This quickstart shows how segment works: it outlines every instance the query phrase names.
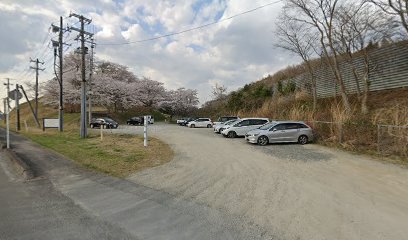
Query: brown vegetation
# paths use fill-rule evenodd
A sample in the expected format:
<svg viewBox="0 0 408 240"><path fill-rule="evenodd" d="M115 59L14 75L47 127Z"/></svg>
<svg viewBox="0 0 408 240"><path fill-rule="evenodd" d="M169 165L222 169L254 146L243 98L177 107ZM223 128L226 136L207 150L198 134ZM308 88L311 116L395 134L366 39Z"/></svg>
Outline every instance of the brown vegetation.
<svg viewBox="0 0 408 240"><path fill-rule="evenodd" d="M326 145L337 146L352 151L379 154L383 156L392 156L404 159L407 163L408 155L408 128L382 128L378 129L378 125L385 125L408 126L408 88L396 89L369 93L368 109L370 109L369 114L362 114L359 110L359 102L356 95L350 96L351 108L351 113L347 113L343 106L339 97L335 98L330 98L318 99L317 110L314 114L312 108L312 97L304 92L295 92L286 96L276 96L265 98L262 104L248 109L243 108L237 111L231 111L227 108L227 104L218 103L217 108L218 112L213 112L212 106L201 109L200 115L210 114L214 118L220 115L237 115L240 117L251 117L256 116L263 117L267 117L274 120L297 120L304 121L312 126L317 137L318 142ZM380 136L380 142L377 141Z"/></svg>

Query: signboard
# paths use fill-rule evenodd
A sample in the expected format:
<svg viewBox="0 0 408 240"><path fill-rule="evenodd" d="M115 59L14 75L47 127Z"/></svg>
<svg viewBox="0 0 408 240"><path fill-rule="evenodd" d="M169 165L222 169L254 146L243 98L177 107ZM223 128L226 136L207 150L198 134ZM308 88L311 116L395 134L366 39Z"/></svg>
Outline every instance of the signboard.
<svg viewBox="0 0 408 240"><path fill-rule="evenodd" d="M43 129L45 132L45 128L59 128L59 119L54 119L48 118L50 119L44 118L43 121Z"/></svg>
<svg viewBox="0 0 408 240"><path fill-rule="evenodd" d="M8 97L13 100L17 100L15 98L15 94L16 90L13 90L8 93ZM17 93L18 99L21 99L23 97L22 92L21 94L18 90Z"/></svg>

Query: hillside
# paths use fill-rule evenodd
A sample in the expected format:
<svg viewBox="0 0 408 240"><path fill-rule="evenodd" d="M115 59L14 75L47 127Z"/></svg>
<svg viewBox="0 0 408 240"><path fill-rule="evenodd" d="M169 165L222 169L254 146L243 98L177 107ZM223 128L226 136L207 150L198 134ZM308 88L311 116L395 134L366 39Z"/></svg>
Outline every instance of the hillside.
<svg viewBox="0 0 408 240"><path fill-rule="evenodd" d="M165 115L156 110L150 108L146 108L140 107L121 112L108 112L105 108L99 107L94 107L94 117L107 116L111 117L117 121L121 124L125 124L127 119L134 116L151 115L155 118L155 121L162 121L165 119ZM26 125L29 128L37 128L36 124L28 103L27 102L20 105L20 113L21 129L25 130ZM38 109L39 119L40 124L42 124L42 118L58 118L58 109L50 105L46 105L39 101L39 105ZM65 127L72 128L78 128L80 121L80 113L69 109L70 111L64 113L64 119ZM13 109L10 114L10 127L12 130L16 129L16 119L15 110ZM10 107L15 107L12 103ZM3 125L5 122L4 118Z"/></svg>
<svg viewBox="0 0 408 240"><path fill-rule="evenodd" d="M355 82L350 74L350 63L343 63L342 68L348 90L348 95L352 109L348 113L344 108L340 96L334 96L333 85L334 81L324 68L316 69L318 93L316 108L313 112L313 98L308 86L308 78L303 65L291 66L263 79L246 85L222 98L208 102L200 109L198 115L211 117L215 120L218 116L227 115L237 115L241 117L266 117L277 120L300 120L309 123L314 129L319 143L343 148L349 150L360 152L370 153L381 156L390 156L408 160L408 83L407 79L408 69L408 62L404 54L399 53L392 55L396 49L401 49L405 52L408 48L404 49L402 43L375 50L376 67L382 71L374 71L370 76L370 90L367 95L367 113L363 113L361 102L363 97L354 90ZM315 65L320 61L314 60Z"/></svg>

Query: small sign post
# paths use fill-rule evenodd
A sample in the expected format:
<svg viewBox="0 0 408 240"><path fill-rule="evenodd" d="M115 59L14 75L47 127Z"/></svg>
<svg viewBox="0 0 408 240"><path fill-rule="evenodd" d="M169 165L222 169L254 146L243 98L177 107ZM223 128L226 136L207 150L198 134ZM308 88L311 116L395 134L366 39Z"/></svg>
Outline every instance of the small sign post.
<svg viewBox="0 0 408 240"><path fill-rule="evenodd" d="M148 145L148 137L147 132L148 120L149 122L148 116L144 116L144 147L147 147Z"/></svg>
<svg viewBox="0 0 408 240"><path fill-rule="evenodd" d="M103 126L104 125L100 124L100 138L102 142L103 140Z"/></svg>
<svg viewBox="0 0 408 240"><path fill-rule="evenodd" d="M43 118L43 130L44 132L46 128L57 128L58 130L59 126L59 119Z"/></svg>

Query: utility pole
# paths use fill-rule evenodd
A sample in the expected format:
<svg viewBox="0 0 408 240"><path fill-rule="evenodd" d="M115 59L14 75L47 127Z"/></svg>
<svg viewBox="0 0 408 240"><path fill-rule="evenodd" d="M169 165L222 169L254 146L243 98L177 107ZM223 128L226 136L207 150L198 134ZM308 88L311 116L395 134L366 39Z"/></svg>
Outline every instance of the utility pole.
<svg viewBox="0 0 408 240"><path fill-rule="evenodd" d="M64 46L63 39L63 18L64 17L60 16L60 25L59 27L52 25L52 28L53 32L58 32L59 34L58 38L58 42L57 42L53 40L54 52L54 70L56 75L57 81L58 79L60 89L59 90L59 131L63 133L64 119L64 113L63 92L63 44ZM58 48L59 62L59 74L58 76L56 72L55 69L56 62L55 61L57 53L56 48Z"/></svg>
<svg viewBox="0 0 408 240"><path fill-rule="evenodd" d="M19 131L21 130L20 121L20 115L19 98L20 97L19 90L19 86L20 85L16 84L16 88L14 92L15 96L14 94L15 101L16 117L16 130Z"/></svg>
<svg viewBox="0 0 408 240"><path fill-rule="evenodd" d="M92 37L91 42L91 51L90 64L90 68L88 84L89 88L88 95L88 111L89 115L88 117L89 125L92 119L92 94L93 96L92 87L92 83L93 67L94 49L95 45L94 44L94 40Z"/></svg>
<svg viewBox="0 0 408 240"><path fill-rule="evenodd" d="M78 29L74 27L70 27L70 29L74 30L78 32L79 32L79 36L81 41L81 48L80 50L82 63L81 66L81 75L82 79L81 88L81 110L80 131L80 137L82 138L86 138L87 136L86 103L86 79L85 66L86 68L85 57L86 52L85 45L85 35L92 36L93 34L85 31L84 28L85 23L90 24L91 20L84 17L84 16L73 13L72 14L71 12L70 17L75 17L79 19L81 24L81 28L79 29Z"/></svg>
<svg viewBox="0 0 408 240"><path fill-rule="evenodd" d="M64 112L63 93L63 18L64 17L60 16L60 22L59 41L59 61L60 59L59 66L60 87L59 100L59 128L60 132L63 132L64 120Z"/></svg>
<svg viewBox="0 0 408 240"><path fill-rule="evenodd" d="M9 139L10 123L9 114L10 110L9 101L10 83L10 79L9 78L5 78L7 79L7 83L3 84L7 86L6 89L7 87L6 107L5 112L7 114L6 117L6 148L9 149L10 147L10 137Z"/></svg>
<svg viewBox="0 0 408 240"><path fill-rule="evenodd" d="M30 58L30 62L34 62L36 64L35 67L30 66L30 68L36 70L36 75L35 92L35 115L38 120L38 86L39 70L44 71L42 70L46 70L43 68L39 68L39 64L41 63L43 66L44 62L40 62L39 59L38 58L35 60L31 60Z"/></svg>
<svg viewBox="0 0 408 240"><path fill-rule="evenodd" d="M3 106L4 104L3 113L3 121L6 125L6 106L7 102L6 104L6 98L3 98Z"/></svg>

